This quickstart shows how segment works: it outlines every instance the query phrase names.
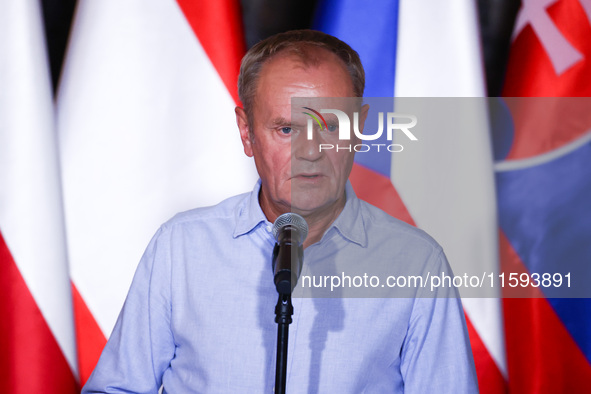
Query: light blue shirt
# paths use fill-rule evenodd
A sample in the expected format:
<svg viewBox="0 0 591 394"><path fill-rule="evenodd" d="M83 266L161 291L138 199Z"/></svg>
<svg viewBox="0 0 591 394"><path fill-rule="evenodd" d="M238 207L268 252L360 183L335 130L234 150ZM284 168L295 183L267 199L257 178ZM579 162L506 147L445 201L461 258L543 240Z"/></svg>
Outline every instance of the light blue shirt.
<svg viewBox="0 0 591 394"><path fill-rule="evenodd" d="M161 385L164 393L273 393L277 332L274 310L277 298L270 261L274 244L271 227L258 203L259 182L252 192L231 198L214 207L201 208L179 214L160 228L150 243L138 267L122 311L97 366L82 393L157 393ZM289 332L287 393L478 393L472 356L461 303L457 298L428 297L410 298L344 298L348 290L307 289L317 297L295 296L306 293L301 278L293 298L294 313ZM394 272L407 272L409 267L436 272L449 267L440 246L425 233L393 218L357 198L348 183L346 206L319 242L306 248L302 275L324 275L328 271L342 275L341 267L362 271L376 265L394 267Z"/></svg>

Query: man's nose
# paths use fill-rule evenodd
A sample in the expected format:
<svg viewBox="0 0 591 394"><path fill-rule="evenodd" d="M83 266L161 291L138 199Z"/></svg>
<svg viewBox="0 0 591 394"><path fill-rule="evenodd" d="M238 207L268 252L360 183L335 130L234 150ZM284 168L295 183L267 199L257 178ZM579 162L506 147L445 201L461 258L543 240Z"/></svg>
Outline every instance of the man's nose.
<svg viewBox="0 0 591 394"><path fill-rule="evenodd" d="M296 159L312 161L315 161L321 158L324 154L320 148L320 144L322 143L321 138L318 131L314 130L311 134L311 139L308 133L300 133L293 137L292 144L292 156Z"/></svg>

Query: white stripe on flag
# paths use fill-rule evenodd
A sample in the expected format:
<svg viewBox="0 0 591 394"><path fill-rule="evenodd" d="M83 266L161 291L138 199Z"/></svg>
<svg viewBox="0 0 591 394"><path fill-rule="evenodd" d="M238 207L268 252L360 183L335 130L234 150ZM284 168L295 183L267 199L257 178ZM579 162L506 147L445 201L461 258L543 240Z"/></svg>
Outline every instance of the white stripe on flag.
<svg viewBox="0 0 591 394"><path fill-rule="evenodd" d="M123 302L139 259L151 236L160 224L179 211L215 203L233 194L250 190L256 179L253 163L243 152L234 118L234 102L175 1L150 0L138 1L101 0L80 2L59 97L59 127L64 178L65 209L73 280L106 336L110 334Z"/></svg>
<svg viewBox="0 0 591 394"><path fill-rule="evenodd" d="M19 270L75 375L77 368L75 350L71 295L67 263L56 139L54 132L54 111L42 20L38 2L31 0L0 1L0 229Z"/></svg>
<svg viewBox="0 0 591 394"><path fill-rule="evenodd" d="M395 95L399 97L486 97L482 63L480 61L480 44L475 2L468 0L437 1L423 0L400 0Z"/></svg>
<svg viewBox="0 0 591 394"><path fill-rule="evenodd" d="M464 126L451 133L433 133L413 145L413 154L392 154L392 180L409 212L419 227L424 229L442 244L452 266L468 266L476 264L489 273L498 271L498 259L496 211L493 164L487 121L487 110L483 98L465 102L465 114L471 119L463 119ZM400 1L395 93L397 97L481 97L485 95L475 3L468 0L457 0L449 2L436 2L424 0ZM506 376L506 367L500 299L475 299L465 298L463 302L465 310L502 374ZM433 125L429 130L437 130L437 125ZM440 122L454 122L449 118ZM472 121L472 127L465 126Z"/></svg>

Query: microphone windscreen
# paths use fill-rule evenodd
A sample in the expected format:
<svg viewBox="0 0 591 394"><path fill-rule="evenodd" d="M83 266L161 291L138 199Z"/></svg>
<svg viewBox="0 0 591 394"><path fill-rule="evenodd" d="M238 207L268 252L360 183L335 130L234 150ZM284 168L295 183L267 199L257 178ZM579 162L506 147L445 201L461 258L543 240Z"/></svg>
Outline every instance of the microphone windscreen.
<svg viewBox="0 0 591 394"><path fill-rule="evenodd" d="M275 239L278 240L278 236L282 228L289 226L295 227L301 235L301 243L303 243L306 238L308 234L308 227L307 223L303 217L295 213L288 212L279 216L274 223L273 226L272 232Z"/></svg>

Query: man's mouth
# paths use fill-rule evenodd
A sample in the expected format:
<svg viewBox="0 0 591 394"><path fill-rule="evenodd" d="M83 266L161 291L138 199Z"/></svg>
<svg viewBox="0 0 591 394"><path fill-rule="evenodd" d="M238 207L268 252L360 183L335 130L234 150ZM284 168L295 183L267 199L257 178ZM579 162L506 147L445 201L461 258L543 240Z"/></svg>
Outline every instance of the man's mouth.
<svg viewBox="0 0 591 394"><path fill-rule="evenodd" d="M297 175L296 174L296 178L313 179L320 177L322 175L319 173L302 173Z"/></svg>
<svg viewBox="0 0 591 394"><path fill-rule="evenodd" d="M300 173L293 177L293 180L300 183L305 184L316 184L322 180L323 178L323 174L318 172L310 172L308 173Z"/></svg>

